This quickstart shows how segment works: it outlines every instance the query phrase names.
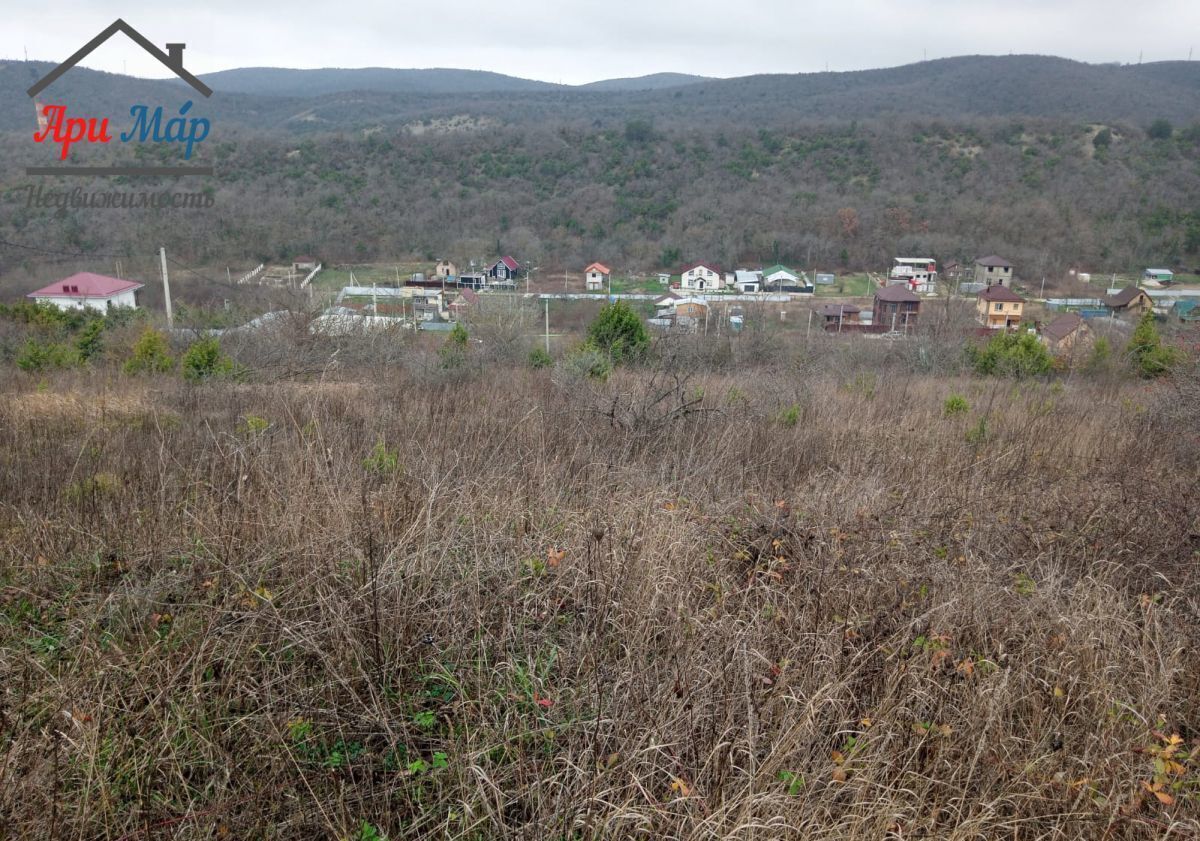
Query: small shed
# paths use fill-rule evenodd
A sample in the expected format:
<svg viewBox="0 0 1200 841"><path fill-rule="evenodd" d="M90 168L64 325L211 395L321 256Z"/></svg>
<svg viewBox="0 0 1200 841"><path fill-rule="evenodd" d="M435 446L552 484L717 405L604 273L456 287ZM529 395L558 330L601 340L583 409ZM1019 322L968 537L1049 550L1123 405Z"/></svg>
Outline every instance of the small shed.
<svg viewBox="0 0 1200 841"><path fill-rule="evenodd" d="M852 304L825 304L817 310L826 325L856 324L860 322L861 308Z"/></svg>
<svg viewBox="0 0 1200 841"><path fill-rule="evenodd" d="M598 262L594 262L585 269L585 283L587 291L597 291L601 290L610 282L611 274L611 269L604 265Z"/></svg>

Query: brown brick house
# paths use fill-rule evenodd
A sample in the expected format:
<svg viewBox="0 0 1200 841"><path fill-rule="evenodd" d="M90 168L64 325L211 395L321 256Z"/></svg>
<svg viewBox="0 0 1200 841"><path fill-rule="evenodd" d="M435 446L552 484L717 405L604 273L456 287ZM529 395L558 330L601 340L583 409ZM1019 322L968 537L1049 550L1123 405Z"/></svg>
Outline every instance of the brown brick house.
<svg viewBox="0 0 1200 841"><path fill-rule="evenodd" d="M892 285L878 290L875 295L873 310L873 324L889 331L905 332L916 327L920 307L921 299L904 285Z"/></svg>

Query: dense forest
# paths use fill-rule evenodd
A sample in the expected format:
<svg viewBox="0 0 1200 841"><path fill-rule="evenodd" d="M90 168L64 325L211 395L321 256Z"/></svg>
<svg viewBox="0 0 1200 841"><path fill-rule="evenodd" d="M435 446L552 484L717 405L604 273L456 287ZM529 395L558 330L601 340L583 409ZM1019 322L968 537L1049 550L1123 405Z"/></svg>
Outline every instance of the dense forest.
<svg viewBox="0 0 1200 841"><path fill-rule="evenodd" d="M1150 263L1200 265L1200 126L1187 117L1199 112L1200 76L1186 63L1121 68L1019 56L1015 59L957 59L883 71L699 82L648 92L334 94L305 100L237 93L202 102L215 127L197 155L216 167L216 178L116 184L121 190L204 190L216 199L210 210L61 210L28 206L29 190L114 186L25 177L24 166L44 162L46 151L27 140L34 114L22 87L39 66L17 62L0 67L6 109L19 104L21 126L0 137L0 239L86 253L143 254L163 243L188 261L275 260L308 251L334 262L420 257L482 258L504 251L547 268L577 267L599 257L623 272L677 267L682 261L708 259L725 265L782 261L809 267L880 268L899 251L951 261L997 251L1015 262L1024 277L1058 273L1070 266L1118 272ZM165 84L76 70L61 96L154 97ZM38 258L37 253L0 245L0 272ZM82 152L94 164L132 153L116 145ZM139 161L169 161L174 149L133 149ZM802 89L809 114L792 94ZM132 87L113 91L112 78Z"/></svg>

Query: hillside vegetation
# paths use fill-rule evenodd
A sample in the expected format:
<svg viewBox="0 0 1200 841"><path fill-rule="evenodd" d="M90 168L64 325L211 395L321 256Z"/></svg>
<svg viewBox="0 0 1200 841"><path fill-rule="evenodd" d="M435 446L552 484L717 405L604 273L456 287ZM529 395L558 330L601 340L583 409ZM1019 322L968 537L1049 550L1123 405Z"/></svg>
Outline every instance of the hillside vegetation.
<svg viewBox="0 0 1200 841"><path fill-rule="evenodd" d="M187 225L153 211L100 212L25 207L29 189L63 187L57 180L24 178L23 167L46 162L47 149L30 142L33 106L22 91L50 66L13 61L0 66L0 125L13 129L0 144L0 237L26 245L53 241L59 251L135 256L164 243L186 261L254 262L314 251L328 261L442 257L485 259L504 252L548 269L578 268L600 257L621 273L676 267L683 261L705 259L728 265L785 262L808 268L882 269L898 252L928 254L944 261L1001 252L1027 280L1075 266L1096 271L1136 271L1148 264L1194 267L1200 248L1200 123L1200 72L1188 62L1117 68L1021 55L951 59L886 70L701 81L664 90L614 91L573 88L529 92L485 90L507 78L461 71L228 71L249 90L331 90L302 98L219 92L194 107L213 121L213 135L199 147L197 161L216 165L216 180L114 183L128 189L196 189L215 194L212 211L189 211ZM46 102L64 101L74 113L121 115L133 100L178 109L182 92L175 83L132 80L75 68L46 93ZM172 162L175 149L112 147L74 149L75 163ZM29 253L0 246L0 275L31 262ZM410 93L333 90L348 84L400 85L411 86ZM69 182L86 190L115 185Z"/></svg>
<svg viewBox="0 0 1200 841"><path fill-rule="evenodd" d="M221 348L189 351L175 374L166 347L138 340L139 373L124 374L98 353L86 373L4 370L0 391L0 835L16 837L533 838L1148 839L1189 832L1200 817L1200 688L1192 654L1200 643L1195 372L1145 387L1119 375L997 381L926 370L939 344L818 341L757 357L753 334L722 346L660 342L645 362L590 380L564 359L533 371L465 342L435 351L394 337L330 342L288 330L221 363ZM309 359L310 381L279 375Z"/></svg>
<svg viewBox="0 0 1200 841"><path fill-rule="evenodd" d="M0 145L4 192L0 237L17 243L105 255L147 255L163 243L181 260L223 265L288 259L298 253L318 253L327 263L449 257L461 261L511 253L526 264L577 270L600 257L622 275L711 259L725 266L782 262L804 268L881 270L900 252L968 261L982 254L999 253L1016 263L1018 275L1031 283L1074 266L1093 271L1139 272L1146 264L1193 267L1200 262L1200 128L1177 128L1169 139L1150 138L1142 126L1124 123L1109 126L1052 120L994 120L809 124L748 130L720 124L692 129L657 120L629 120L616 127L532 125L472 129L469 120L453 132L432 121L424 134L388 131L307 135L299 138L225 130L199 153L218 167L216 179L163 183L127 182L122 189L194 189L214 193L214 208L161 214L149 209L113 212L27 207L28 189L60 187L51 179L24 178L21 167L36 160L32 144L14 141ZM0 247L0 276L36 262L37 253ZM171 151L154 149L143 159L166 160Z"/></svg>

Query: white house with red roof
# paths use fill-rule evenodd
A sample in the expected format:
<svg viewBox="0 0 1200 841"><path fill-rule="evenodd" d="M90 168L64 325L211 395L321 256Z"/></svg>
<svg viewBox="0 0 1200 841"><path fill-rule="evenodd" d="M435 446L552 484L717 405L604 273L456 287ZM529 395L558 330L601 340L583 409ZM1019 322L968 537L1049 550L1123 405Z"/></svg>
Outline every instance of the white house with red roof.
<svg viewBox="0 0 1200 841"><path fill-rule="evenodd" d="M684 267L681 271L680 289L698 292L708 292L720 290L724 287L724 280L720 270L715 264L697 263Z"/></svg>
<svg viewBox="0 0 1200 841"><path fill-rule="evenodd" d="M104 312L112 308L123 307L136 308L136 292L144 284L83 271L30 293L26 296L41 304L51 304L64 310L88 308Z"/></svg>
<svg viewBox="0 0 1200 841"><path fill-rule="evenodd" d="M595 291L602 290L608 282L611 275L611 270L606 266L598 262L588 266L585 270L585 277L586 289L589 291Z"/></svg>

